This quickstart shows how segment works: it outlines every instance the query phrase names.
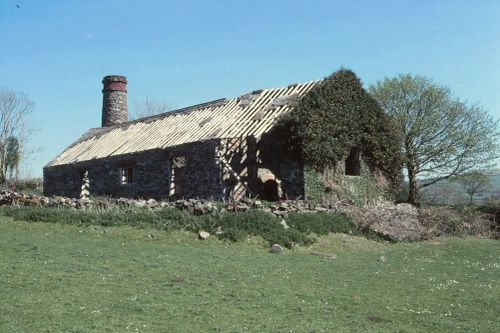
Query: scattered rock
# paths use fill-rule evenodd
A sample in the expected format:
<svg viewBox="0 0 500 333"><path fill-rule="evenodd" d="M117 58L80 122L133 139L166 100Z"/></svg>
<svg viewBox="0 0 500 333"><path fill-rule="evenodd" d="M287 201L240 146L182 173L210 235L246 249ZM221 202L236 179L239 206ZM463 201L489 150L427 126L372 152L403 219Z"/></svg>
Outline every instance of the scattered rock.
<svg viewBox="0 0 500 333"><path fill-rule="evenodd" d="M253 200L251 198L243 197L240 201L241 203L246 204L253 204Z"/></svg>
<svg viewBox="0 0 500 333"><path fill-rule="evenodd" d="M286 211L288 210L289 206L286 202L282 202L278 208L279 210Z"/></svg>
<svg viewBox="0 0 500 333"><path fill-rule="evenodd" d="M193 208L193 213L196 215L201 215L205 214L205 210L204 206L198 203L196 203Z"/></svg>
<svg viewBox="0 0 500 333"><path fill-rule="evenodd" d="M337 255L328 253L320 253L313 252L310 254L314 255L316 255L326 258L324 259L335 260L337 257Z"/></svg>
<svg viewBox="0 0 500 333"><path fill-rule="evenodd" d="M241 212L247 211L250 207L248 205L244 204L239 204L236 207L238 212L239 211L243 211Z"/></svg>
<svg viewBox="0 0 500 333"><path fill-rule="evenodd" d="M198 239L202 240L206 240L210 235L211 234L205 231L200 231L198 234Z"/></svg>
<svg viewBox="0 0 500 333"><path fill-rule="evenodd" d="M365 206L358 212L354 212L355 219L361 221L365 228L369 229L389 240L398 242L405 241L414 241L420 239L424 233L424 229L419 220L419 213L416 207L405 203L395 205L387 202L381 203L375 206Z"/></svg>
<svg viewBox="0 0 500 333"><path fill-rule="evenodd" d="M136 200L135 202L135 206L138 207L144 207L148 204L147 203L146 201L141 199L142 200Z"/></svg>
<svg viewBox="0 0 500 333"><path fill-rule="evenodd" d="M278 244L273 244L270 249L270 252L276 254L280 254L282 252L283 248Z"/></svg>
<svg viewBox="0 0 500 333"><path fill-rule="evenodd" d="M289 229L289 227L285 220L283 218L280 222L280 223L283 227L285 230Z"/></svg>
<svg viewBox="0 0 500 333"><path fill-rule="evenodd" d="M288 215L287 211L277 210L275 211L272 212L272 213L277 216L282 217L284 217Z"/></svg>
<svg viewBox="0 0 500 333"><path fill-rule="evenodd" d="M21 198L18 200L19 204L22 204L26 206L37 206L41 204L41 200L38 198Z"/></svg>
<svg viewBox="0 0 500 333"><path fill-rule="evenodd" d="M154 199L148 199L146 202L147 205L151 208L153 208L158 206L158 202Z"/></svg>

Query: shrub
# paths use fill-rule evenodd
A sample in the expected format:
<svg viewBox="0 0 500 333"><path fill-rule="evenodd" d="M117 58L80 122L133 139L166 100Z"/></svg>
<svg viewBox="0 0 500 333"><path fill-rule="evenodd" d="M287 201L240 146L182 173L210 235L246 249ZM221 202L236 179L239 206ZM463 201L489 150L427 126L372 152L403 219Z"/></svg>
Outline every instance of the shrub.
<svg viewBox="0 0 500 333"><path fill-rule="evenodd" d="M491 226L493 230L494 236L496 239L500 239L500 200L496 199L492 199L485 202L477 208L479 211L487 215L491 222Z"/></svg>
<svg viewBox="0 0 500 333"><path fill-rule="evenodd" d="M492 215L481 211L481 208L473 205L460 205L455 207L445 206L428 206L420 209L421 224L427 229L429 236L449 235L454 236L470 236L493 237L498 236L498 230Z"/></svg>
<svg viewBox="0 0 500 333"><path fill-rule="evenodd" d="M500 200L496 199L489 199L477 207L480 211L485 213L494 215L497 221L500 214Z"/></svg>
<svg viewBox="0 0 500 333"><path fill-rule="evenodd" d="M281 223L281 219L270 213L257 209L252 209L245 212L237 213L227 212L215 215L205 215L199 216L173 208L165 208L154 210L143 208L122 208L79 210L74 210L66 208L42 207L30 207L2 206L0 210L1 214L12 217L17 220L23 220L37 222L47 222L77 225L98 225L106 227L120 225L128 225L143 228L154 228L167 231L182 230L197 232L205 230L221 239L234 242L240 241L250 236L260 236L270 244L277 243L289 248L296 244L308 245L315 241L313 234L322 235L332 232L337 232L361 235L367 234L358 228L347 216L341 214L305 213L290 214L287 223L290 227L286 230Z"/></svg>
<svg viewBox="0 0 500 333"><path fill-rule="evenodd" d="M289 216L287 223L291 228L294 228L303 233L309 234L312 233L319 235L324 235L330 232L337 233L356 233L359 231L353 222L345 215L336 213L294 213Z"/></svg>
<svg viewBox="0 0 500 333"><path fill-rule="evenodd" d="M280 244L288 248L292 247L294 243L303 244L308 244L314 241L298 230L291 228L285 230L279 218L269 213L255 209L250 210L239 214L230 213L226 213L222 215L218 224L222 228L223 232L220 238L228 239L232 241L238 241L250 236L260 236L271 244L276 243Z"/></svg>
<svg viewBox="0 0 500 333"><path fill-rule="evenodd" d="M30 178L28 179L21 179L17 181L11 181L7 183L9 189L15 188L17 192L18 191L29 194L34 195L42 195L43 191L43 180L40 178Z"/></svg>

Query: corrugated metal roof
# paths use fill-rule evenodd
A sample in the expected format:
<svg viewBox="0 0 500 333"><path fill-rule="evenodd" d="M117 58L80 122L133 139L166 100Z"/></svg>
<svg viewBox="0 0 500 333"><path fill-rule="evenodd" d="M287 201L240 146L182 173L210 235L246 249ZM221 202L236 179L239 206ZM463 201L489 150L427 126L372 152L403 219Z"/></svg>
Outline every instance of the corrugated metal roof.
<svg viewBox="0 0 500 333"><path fill-rule="evenodd" d="M260 90L231 99L223 99L157 115L109 127L91 129L54 159L46 167L73 163L111 156L132 153L146 150L170 147L192 142L202 141L217 138L245 137L251 135L258 137L270 130L276 118L290 110L294 101L310 90L318 81L313 81L301 84L295 84L280 88Z"/></svg>

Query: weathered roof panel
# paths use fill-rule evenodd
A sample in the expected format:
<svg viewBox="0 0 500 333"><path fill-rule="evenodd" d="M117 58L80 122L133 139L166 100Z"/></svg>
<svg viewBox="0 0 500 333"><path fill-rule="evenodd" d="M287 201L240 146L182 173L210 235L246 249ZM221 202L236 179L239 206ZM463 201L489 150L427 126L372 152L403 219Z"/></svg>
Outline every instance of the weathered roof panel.
<svg viewBox="0 0 500 333"><path fill-rule="evenodd" d="M276 118L292 109L293 102L309 91L318 81L312 81L302 84L295 84L280 88L259 90L231 99L222 99L185 108L108 127L91 129L48 164L47 167L51 166L75 163L110 156L132 153L146 150L171 147L191 142L201 141L218 138L244 137L250 135L258 137L270 130Z"/></svg>

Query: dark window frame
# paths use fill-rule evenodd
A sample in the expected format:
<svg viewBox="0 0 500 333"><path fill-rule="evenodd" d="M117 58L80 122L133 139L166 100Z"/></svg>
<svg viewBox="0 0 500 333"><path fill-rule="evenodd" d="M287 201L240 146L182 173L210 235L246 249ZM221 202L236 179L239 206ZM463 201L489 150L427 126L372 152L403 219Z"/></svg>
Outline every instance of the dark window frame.
<svg viewBox="0 0 500 333"><path fill-rule="evenodd" d="M361 174L361 149L357 148L358 147L354 147L350 149L349 154L345 160L345 165L344 174L347 176L360 176Z"/></svg>
<svg viewBox="0 0 500 333"><path fill-rule="evenodd" d="M120 166L119 169L119 179L120 185L126 185L131 184L135 182L134 171L134 167L129 165L125 166Z"/></svg>

